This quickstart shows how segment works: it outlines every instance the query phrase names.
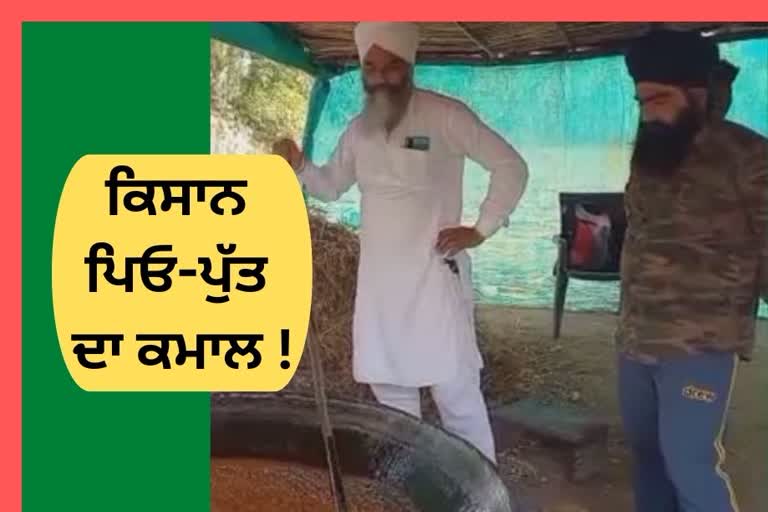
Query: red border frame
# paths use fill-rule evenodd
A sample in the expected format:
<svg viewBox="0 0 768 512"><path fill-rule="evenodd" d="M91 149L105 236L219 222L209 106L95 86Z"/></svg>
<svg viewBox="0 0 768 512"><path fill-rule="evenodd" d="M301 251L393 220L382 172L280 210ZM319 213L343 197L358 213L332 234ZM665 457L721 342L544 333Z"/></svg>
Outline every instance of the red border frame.
<svg viewBox="0 0 768 512"><path fill-rule="evenodd" d="M726 3L710 4L688 0L671 3L663 0L649 0L633 4L611 0L588 0L579 2L514 4L510 2L476 1L469 5L431 0L414 3L408 0L393 0L375 5L342 0L310 4L299 9L287 2L266 2L190 3L138 0L117 6L103 1L76 0L57 4L42 1L14 2L3 15L0 46L6 53L5 64L11 71L3 82L1 98L4 149L3 185L0 189L0 219L6 250L1 253L0 277L3 299L0 315L5 353L0 359L0 387L5 420L0 425L0 511L21 510L21 176L21 21L137 21L141 20L200 21L278 20L285 21L351 21L366 19L452 21L456 19L464 21L637 21L658 20L661 12L665 20L686 21L710 21L724 18L738 21L768 19L768 2L751 0L731 0Z"/></svg>

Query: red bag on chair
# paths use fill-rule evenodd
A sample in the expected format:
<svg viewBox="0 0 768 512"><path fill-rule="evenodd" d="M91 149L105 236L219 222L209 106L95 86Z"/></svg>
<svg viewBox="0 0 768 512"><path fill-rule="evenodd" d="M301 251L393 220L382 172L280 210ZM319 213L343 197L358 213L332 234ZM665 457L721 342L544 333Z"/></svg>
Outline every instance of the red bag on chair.
<svg viewBox="0 0 768 512"><path fill-rule="evenodd" d="M592 231L587 222L581 220L577 220L574 232L574 237L571 244L569 258L570 262L570 266L577 267L584 267L590 261L592 249L594 245L593 240Z"/></svg>
<svg viewBox="0 0 768 512"><path fill-rule="evenodd" d="M606 214L590 214L580 204L575 210L575 225L569 253L570 266L586 270L599 271L606 263L609 256L610 220Z"/></svg>

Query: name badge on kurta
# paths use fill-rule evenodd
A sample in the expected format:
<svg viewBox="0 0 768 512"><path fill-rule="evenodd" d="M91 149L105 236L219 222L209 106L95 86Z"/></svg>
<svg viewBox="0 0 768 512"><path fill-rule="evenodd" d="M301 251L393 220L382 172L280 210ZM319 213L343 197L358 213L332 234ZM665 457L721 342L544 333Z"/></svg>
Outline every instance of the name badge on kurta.
<svg viewBox="0 0 768 512"><path fill-rule="evenodd" d="M423 136L411 136L405 138L404 148L413 150L422 151L428 151L430 148L430 141L429 137Z"/></svg>

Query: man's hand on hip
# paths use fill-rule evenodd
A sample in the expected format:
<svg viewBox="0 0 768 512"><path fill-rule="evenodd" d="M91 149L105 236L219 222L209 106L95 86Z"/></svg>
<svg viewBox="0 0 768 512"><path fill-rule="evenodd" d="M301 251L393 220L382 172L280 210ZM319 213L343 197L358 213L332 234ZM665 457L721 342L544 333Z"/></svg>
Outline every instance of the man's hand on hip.
<svg viewBox="0 0 768 512"><path fill-rule="evenodd" d="M440 253L450 257L463 250L475 247L479 245L484 241L484 237L475 228L459 226L461 227L455 227L443 229L438 235L437 248Z"/></svg>
<svg viewBox="0 0 768 512"><path fill-rule="evenodd" d="M274 142L272 149L273 154L283 157L296 172L300 172L303 168L304 159L304 155L295 142L289 139L282 139Z"/></svg>

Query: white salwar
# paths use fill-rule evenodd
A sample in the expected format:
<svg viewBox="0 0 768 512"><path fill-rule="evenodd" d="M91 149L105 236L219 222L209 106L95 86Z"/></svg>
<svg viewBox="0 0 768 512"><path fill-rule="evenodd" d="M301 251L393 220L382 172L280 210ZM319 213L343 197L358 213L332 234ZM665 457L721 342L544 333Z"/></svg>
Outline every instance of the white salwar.
<svg viewBox="0 0 768 512"><path fill-rule="evenodd" d="M526 164L516 150L487 126L462 102L417 88L413 94L403 119L388 137L385 131L371 132L360 117L355 118L344 133L329 162L322 167L306 162L298 177L311 195L325 201L335 200L357 182L361 193L360 257L353 326L353 377L360 382L413 388L449 384L460 376L479 371L483 364L477 345L474 323L473 290L469 255L463 251L455 256L460 275L453 273L435 247L441 229L460 226L462 218L462 189L465 159L474 160L490 173L490 184L475 227L487 238L503 225L520 200L527 183L528 174ZM408 137L429 138L429 150L408 149L404 145Z"/></svg>

